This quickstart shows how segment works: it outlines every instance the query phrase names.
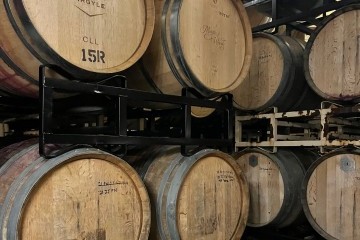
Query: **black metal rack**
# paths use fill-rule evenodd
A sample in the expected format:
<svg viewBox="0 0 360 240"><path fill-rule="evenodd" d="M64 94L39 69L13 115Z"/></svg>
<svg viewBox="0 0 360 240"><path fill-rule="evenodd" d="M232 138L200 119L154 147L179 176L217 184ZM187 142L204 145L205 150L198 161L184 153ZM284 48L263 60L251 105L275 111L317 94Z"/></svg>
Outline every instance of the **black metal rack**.
<svg viewBox="0 0 360 240"><path fill-rule="evenodd" d="M326 12L339 9L350 4L359 3L359 0L343 0L339 1L333 0L323 0L322 6L317 7L306 12L303 12L289 16L279 17L278 13L279 5L280 0L272 0L271 3L272 6L271 11L271 15L272 21L255 27L253 28L253 32L257 32L264 31L270 29L275 28L274 34L276 33L279 26L286 25L288 31L295 30L305 33L310 35L314 30L308 26L312 25L318 26L322 18L316 18L320 15L326 16Z"/></svg>
<svg viewBox="0 0 360 240"><path fill-rule="evenodd" d="M107 149L120 156L126 153L128 145L181 145L182 154L186 155L195 147L215 147L230 152L234 151L234 111L232 105L232 95L226 94L211 100L195 98L196 93L193 89L183 88L183 96L177 96L145 92L126 88L126 79L121 76L113 76L99 83L86 83L73 80L67 80L49 77L49 70L62 74L62 70L55 66L48 65L40 67L40 92L41 108L40 117L41 125L39 130L40 138L40 154L47 158L52 157L75 146L81 145L94 146L98 148L113 146ZM106 103L97 109L88 109L85 105L84 109L77 113L76 117L72 116L73 119L97 116L101 113L110 116L112 122L106 126L99 126L83 128L70 127L75 124L70 122L67 126L60 125L68 120L56 120L63 117L66 112L58 106L61 101L54 98L58 92L69 94L73 93L77 94L73 99L78 102L90 101L98 98ZM201 120L192 118L190 108L194 106L212 108L217 112L216 118L205 119ZM176 115L181 115L181 119L174 125L169 126L165 131L153 131L154 120ZM215 132L210 123L214 123L214 119L221 131L214 137L205 137L201 134L194 138L193 122L199 122L195 129L202 127L207 132ZM131 131L127 126L129 118L147 119L144 129ZM65 146L62 151L54 152L48 152L45 147L50 144L61 144ZM149 109L153 104L156 103L156 109ZM172 129L177 129L176 133L172 133Z"/></svg>

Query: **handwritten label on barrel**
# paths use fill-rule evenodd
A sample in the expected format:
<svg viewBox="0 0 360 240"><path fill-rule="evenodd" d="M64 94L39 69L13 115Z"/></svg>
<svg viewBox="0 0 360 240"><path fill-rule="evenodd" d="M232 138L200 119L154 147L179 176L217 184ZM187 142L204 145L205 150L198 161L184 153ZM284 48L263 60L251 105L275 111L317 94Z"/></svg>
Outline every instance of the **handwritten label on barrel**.
<svg viewBox="0 0 360 240"><path fill-rule="evenodd" d="M201 27L200 31L203 35L203 38L206 40L210 41L221 50L224 50L226 40L222 38L221 34L212 27L208 25L203 25L203 27Z"/></svg>
<svg viewBox="0 0 360 240"><path fill-rule="evenodd" d="M225 170L218 170L217 173L217 179L219 182L230 183L228 182L233 182L235 179L235 173L233 171Z"/></svg>
<svg viewBox="0 0 360 240"><path fill-rule="evenodd" d="M122 186L126 186L130 184L126 181L100 181L98 182L98 186L99 190L98 191L99 195L108 195L112 193L116 193L118 192L118 188Z"/></svg>
<svg viewBox="0 0 360 240"><path fill-rule="evenodd" d="M266 63L270 61L272 57L272 54L269 52L267 52L263 50L261 50L260 56L258 58L258 62L261 63Z"/></svg>

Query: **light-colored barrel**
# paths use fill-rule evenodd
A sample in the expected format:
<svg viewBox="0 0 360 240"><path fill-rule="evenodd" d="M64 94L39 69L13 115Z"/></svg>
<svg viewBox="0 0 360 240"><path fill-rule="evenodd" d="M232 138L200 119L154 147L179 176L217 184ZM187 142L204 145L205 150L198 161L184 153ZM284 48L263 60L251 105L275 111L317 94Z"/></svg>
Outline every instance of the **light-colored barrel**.
<svg viewBox="0 0 360 240"><path fill-rule="evenodd" d="M250 198L250 207L247 225L253 227L259 227L270 226L278 228L282 228L295 223L299 223L303 217L302 205L300 200L301 186L306 170L315 159L316 155L307 151L292 149L293 150L283 149L279 150L276 154L269 153L263 150L257 149L250 149L235 154L235 158L241 169L244 173L249 186Z"/></svg>
<svg viewBox="0 0 360 240"><path fill-rule="evenodd" d="M150 42L154 26L155 14L153 0L140 0L124 1L110 0L54 1L29 0L19 1L11 0L0 2L0 88L15 94L36 97L37 93L38 68L40 64L57 64L76 78L91 80L100 79L127 68L136 62L142 55Z"/></svg>
<svg viewBox="0 0 360 240"><path fill-rule="evenodd" d="M203 0L194 1L190 0L170 1L155 0L156 20L154 34L148 49L142 59L143 70L148 80L160 91L167 94L179 95L183 87L193 87L206 97L218 93L229 92L242 82L248 71L251 59L252 44L251 29L246 12L240 0L207 1Z"/></svg>
<svg viewBox="0 0 360 240"><path fill-rule="evenodd" d="M152 223L150 239L180 239L187 240L200 239L215 240L240 239L246 225L249 204L248 187L239 167L231 156L219 151L209 149L201 151L189 157L183 157L180 153L178 148L171 148L160 147L137 154L139 159L133 161L142 161L143 165L139 170L148 189L152 204Z"/></svg>
<svg viewBox="0 0 360 240"><path fill-rule="evenodd" d="M252 61L249 73L246 79L232 93L234 97L234 106L242 110L247 110L260 111L272 107L278 107L279 111L284 111L307 108L320 105L319 97L311 90L306 81L303 72L303 56L304 46L299 40L286 36L279 36L263 33L254 34L253 53Z"/></svg>
<svg viewBox="0 0 360 240"><path fill-rule="evenodd" d="M5 240L32 239L42 240L57 239L125 239L148 240L150 225L150 204L146 189L138 173L124 161L107 153L94 149L81 149L73 150L51 159L44 159L38 155L38 146L35 141L30 140L9 146L0 151L0 239Z"/></svg>
<svg viewBox="0 0 360 240"><path fill-rule="evenodd" d="M359 44L360 20L359 16L360 12L360 4L355 5L350 5L333 13L327 17L321 25L317 27L315 31L311 36L305 50L305 75L309 84L314 90L318 94L327 99L334 100L352 100L360 97L360 90L359 86L360 78L360 49Z"/></svg>
<svg viewBox="0 0 360 240"><path fill-rule="evenodd" d="M307 172L303 185L302 192L302 201L305 213L309 221L315 230L325 238L331 240L355 240L360 239L360 231L359 227L360 223L360 209L359 205L360 199L360 150L339 150L323 156L316 161Z"/></svg>

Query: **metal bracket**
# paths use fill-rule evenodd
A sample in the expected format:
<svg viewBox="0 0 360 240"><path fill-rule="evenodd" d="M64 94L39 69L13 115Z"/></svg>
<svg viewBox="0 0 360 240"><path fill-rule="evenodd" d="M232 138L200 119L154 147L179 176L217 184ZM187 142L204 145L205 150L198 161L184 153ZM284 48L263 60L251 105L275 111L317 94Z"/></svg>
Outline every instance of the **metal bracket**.
<svg viewBox="0 0 360 240"><path fill-rule="evenodd" d="M183 89L183 96L177 96L145 92L126 88L126 80L120 76L113 76L95 84L86 83L75 80L67 80L48 77L48 71L52 70L59 74L64 72L56 66L40 66L40 97L41 101L39 141L39 153L46 158L52 158L56 154L46 151L46 146L52 144L65 146L64 150L77 145L91 146L104 149L117 155L126 155L128 145L180 145L184 155L190 154L192 147L211 147L230 152L234 152L234 139L232 131L234 124L234 110L232 106L232 97L229 93L212 100L195 98L191 96L199 94L193 89ZM87 108L76 115L79 119L67 117L65 112L61 112L57 109L59 100L55 99L55 94L61 92L75 94L78 99L85 103L90 98L102 97L111 104L104 104L105 111L100 108L101 113L86 111ZM199 127L194 125L191 110L192 106L212 108L217 112L215 118L222 122L221 131L218 136L206 136L194 137L194 129ZM170 127L166 132L161 132L156 128L155 119L161 119L177 113L184 122L178 126L174 126L180 130L175 133L170 132ZM131 117L137 120L146 119L150 124L144 124L143 128L136 131L128 129L128 122ZM208 125L213 120L206 119L197 121L210 133L214 131ZM161 105L177 106L173 109L162 109ZM94 117L103 119L101 124L94 123ZM151 108L153 103L158 103L155 109ZM144 105L151 106L145 110ZM77 102L71 104L76 106ZM67 121L62 121L63 117ZM78 126L78 122L83 125Z"/></svg>
<svg viewBox="0 0 360 240"><path fill-rule="evenodd" d="M322 14L326 17L326 12L338 9L350 4L358 3L358 0L348 0L336 1L330 0L324 1L322 6L312 9L306 12L304 12L290 16L279 18L278 12L279 4L280 4L278 0L272 0L272 21L255 27L252 29L253 33L263 31L274 28L276 29L273 34L277 33L277 28L282 25L289 25L296 26L293 28L306 34L311 34L313 31L309 26L317 23L313 20L317 17ZM264 1L256 1L256 0L249 3L245 4L245 7L253 6Z"/></svg>
<svg viewBox="0 0 360 240"><path fill-rule="evenodd" d="M323 152L325 147L335 148L347 146L360 146L360 105L355 105L350 107L346 107L336 104L329 105L330 102L322 103L322 108L320 109L285 112L262 113L254 115L238 116L235 117L235 148L258 147L272 147L275 153L278 147L294 147L298 146L309 147L320 147Z"/></svg>

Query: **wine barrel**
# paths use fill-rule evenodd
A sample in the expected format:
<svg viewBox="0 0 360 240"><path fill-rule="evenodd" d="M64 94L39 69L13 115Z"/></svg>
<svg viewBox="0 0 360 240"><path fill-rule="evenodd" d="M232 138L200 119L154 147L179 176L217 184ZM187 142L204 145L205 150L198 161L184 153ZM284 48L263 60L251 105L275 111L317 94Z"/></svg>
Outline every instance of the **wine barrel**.
<svg viewBox="0 0 360 240"><path fill-rule="evenodd" d="M228 155L217 150L205 149L189 157L183 157L177 147L159 147L141 152L132 161L143 163L139 170L148 189L152 205L152 224L150 234L150 239L181 239L185 240L202 239L240 239L245 228L248 212L249 197L247 184L236 162Z"/></svg>
<svg viewBox="0 0 360 240"><path fill-rule="evenodd" d="M309 169L304 180L302 190L302 201L305 213L307 218L315 230L325 238L331 240L335 239L340 240L351 240L360 239L360 231L359 227L360 221L359 207L360 197L360 150L346 150L335 151L327 154L318 159Z"/></svg>
<svg viewBox="0 0 360 240"><path fill-rule="evenodd" d="M304 65L306 78L309 84L317 94L327 99L332 100L349 101L360 97L360 89L358 86L360 80L359 67L360 60L358 56L360 55L359 42L359 37L357 33L359 31L360 19L357 17L360 13L360 4L350 5L331 14L319 25L310 37L305 50L305 61Z"/></svg>
<svg viewBox="0 0 360 240"><path fill-rule="evenodd" d="M251 59L252 44L251 29L246 12L240 0L207 1L203 0L194 1L190 0L172 0L168 1L162 0L156 0L155 5L156 17L154 34L149 46L142 59L142 69L148 81L162 93L180 95L182 87L193 87L206 97L232 90L242 82L248 71Z"/></svg>
<svg viewBox="0 0 360 240"><path fill-rule="evenodd" d="M241 169L244 173L249 186L250 196L250 207L247 225L251 227L260 227L269 226L279 228L286 227L299 222L305 218L303 214L300 198L301 188L301 184L306 172L306 170L315 159L316 155L307 151L296 149L279 149L275 154L258 149L248 149L234 154L234 156Z"/></svg>
<svg viewBox="0 0 360 240"><path fill-rule="evenodd" d="M52 239L148 239L150 226L150 202L144 185L136 171L124 161L110 154L94 149L76 149L51 159L45 159L38 155L38 146L34 140L29 140L3 148L0 153L0 238L4 240L29 239L47 240Z"/></svg>
<svg viewBox="0 0 360 240"><path fill-rule="evenodd" d="M253 38L253 56L249 73L247 77L232 93L234 97L234 106L239 109L244 110L261 111L271 107L276 107L281 111L310 108L316 106L320 107L320 98L311 90L306 81L303 72L303 56L304 46L299 40L286 36L279 36L263 33L256 33Z"/></svg>
<svg viewBox="0 0 360 240"><path fill-rule="evenodd" d="M36 97L37 93L38 69L40 64L55 64L63 68L76 78L90 80L104 78L109 75L125 69L135 63L142 55L146 49L151 39L155 19L154 0L141 0L120 2L115 0L105 1L101 0L71 1L52 1L28 0L20 1L11 0L0 2L0 88L15 94Z"/></svg>

